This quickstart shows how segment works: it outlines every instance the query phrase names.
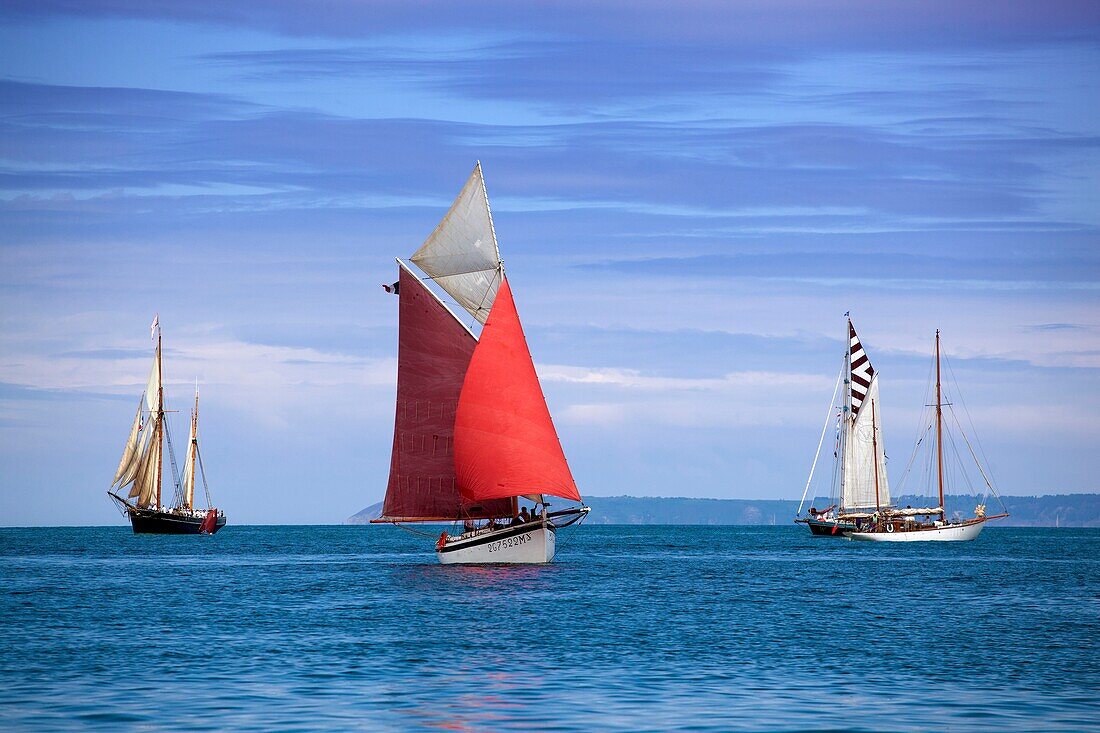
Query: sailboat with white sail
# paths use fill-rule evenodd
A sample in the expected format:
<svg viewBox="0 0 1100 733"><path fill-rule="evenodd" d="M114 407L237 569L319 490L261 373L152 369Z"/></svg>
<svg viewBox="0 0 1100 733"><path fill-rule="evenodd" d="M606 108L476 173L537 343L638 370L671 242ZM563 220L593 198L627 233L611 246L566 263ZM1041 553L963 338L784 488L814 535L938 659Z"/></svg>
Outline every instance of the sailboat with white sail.
<svg viewBox="0 0 1100 733"><path fill-rule="evenodd" d="M891 508L877 512L870 524L848 534L852 540L886 542L946 541L967 541L976 539L988 521L1009 516L1002 502L1003 513L988 515L984 499L979 498L972 518L948 517L945 506L945 484L950 479L956 481L955 492L960 488L959 484L969 480L958 444L953 440L945 446L945 434L952 427L944 423L944 407L951 408L953 403L944 399L941 370L940 332L937 328L935 337L934 358L934 402L925 406L932 409L932 414L917 442L902 482L909 477L923 446L934 446L928 461L920 464L927 467L926 475L935 472L938 502L935 507L913 508ZM953 424L984 484L984 489L1000 500L989 476L955 414L951 411ZM951 473L946 449L952 449L959 470ZM976 493L970 484L970 493Z"/></svg>
<svg viewBox="0 0 1100 733"><path fill-rule="evenodd" d="M557 530L581 520L587 515L544 398L500 256L481 166L479 162L444 218L410 260L460 305L481 327L478 337L406 263L398 259L398 280L385 289L399 296L398 378L394 437L388 486L379 523L455 522L454 533L442 532L435 545L440 563L547 563L555 558ZM551 497L579 504L551 512ZM521 498L533 506L519 510Z"/></svg>
<svg viewBox="0 0 1100 733"><path fill-rule="evenodd" d="M198 419L199 396L197 386L190 424L190 431L183 473L178 472L165 409L162 358L162 336L158 317L154 318L151 330L156 339L153 364L108 495L130 520L135 534L214 534L227 523L224 512L213 507L199 448ZM172 507L165 507L163 500L163 468L166 445L174 482L174 501ZM204 510L196 509L194 499L196 480L201 475L207 506ZM117 493L128 489L128 495L124 497Z"/></svg>
<svg viewBox="0 0 1100 733"><path fill-rule="evenodd" d="M806 524L813 535L843 537L891 505L879 401L879 379L849 317L847 323L847 345L842 368L832 395L828 414L795 519L796 523ZM823 509L811 507L807 516L801 516L812 484L828 428L835 420L833 463L829 491L830 505ZM843 387L842 402L835 404L842 383Z"/></svg>

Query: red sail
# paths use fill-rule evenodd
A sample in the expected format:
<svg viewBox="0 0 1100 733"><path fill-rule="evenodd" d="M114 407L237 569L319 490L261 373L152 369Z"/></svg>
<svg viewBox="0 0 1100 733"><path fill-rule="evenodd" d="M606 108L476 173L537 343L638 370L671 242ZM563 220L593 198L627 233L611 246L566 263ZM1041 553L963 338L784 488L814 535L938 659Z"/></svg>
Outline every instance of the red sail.
<svg viewBox="0 0 1100 733"><path fill-rule="evenodd" d="M200 525L200 533L211 534L215 531L217 520L217 509L209 509L207 512Z"/></svg>
<svg viewBox="0 0 1100 733"><path fill-rule="evenodd" d="M578 501L580 497L566 460L541 389L509 286L506 279L500 287L470 364L461 393L455 425L455 466L463 499L469 503L534 494L548 494Z"/></svg>
<svg viewBox="0 0 1100 733"><path fill-rule="evenodd" d="M414 274L401 267L399 283L400 306L397 405L389 481L383 508L383 519L453 519L463 516L504 516L512 513L511 502L497 502L464 510L456 485L454 462L454 419L462 384L477 341Z"/></svg>

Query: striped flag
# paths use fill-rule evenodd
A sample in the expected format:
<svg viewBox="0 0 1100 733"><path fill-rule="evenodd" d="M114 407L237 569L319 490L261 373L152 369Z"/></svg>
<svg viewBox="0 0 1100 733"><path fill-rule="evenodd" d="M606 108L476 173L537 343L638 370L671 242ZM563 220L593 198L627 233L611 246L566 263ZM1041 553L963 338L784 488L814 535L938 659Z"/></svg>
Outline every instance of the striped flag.
<svg viewBox="0 0 1100 733"><path fill-rule="evenodd" d="M867 393L874 375L874 371L853 327L849 319L850 345L850 369L852 412L853 418L857 415Z"/></svg>

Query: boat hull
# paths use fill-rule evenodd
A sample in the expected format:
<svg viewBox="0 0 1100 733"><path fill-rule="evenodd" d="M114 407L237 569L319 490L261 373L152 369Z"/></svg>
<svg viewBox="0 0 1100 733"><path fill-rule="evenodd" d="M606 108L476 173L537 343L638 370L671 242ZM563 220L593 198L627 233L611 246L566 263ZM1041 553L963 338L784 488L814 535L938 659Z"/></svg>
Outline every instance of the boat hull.
<svg viewBox="0 0 1100 733"><path fill-rule="evenodd" d="M853 532L848 535L852 540L880 542L969 541L976 539L984 527L985 521L972 521L962 524L923 529L903 530L893 531Z"/></svg>
<svg viewBox="0 0 1100 733"><path fill-rule="evenodd" d="M128 513L134 534L202 534L201 528L205 515L194 516L148 509L129 509ZM226 525L226 519L224 514L219 514L216 523L208 533L212 535Z"/></svg>
<svg viewBox="0 0 1100 733"><path fill-rule="evenodd" d="M799 520L799 521L806 524L814 536L828 536L841 538L858 528L852 523L811 519Z"/></svg>
<svg viewBox="0 0 1100 733"><path fill-rule="evenodd" d="M442 547L437 547L437 556L441 564L540 564L552 562L556 548L556 534L552 525L530 523L505 528L469 537L464 535L447 539Z"/></svg>

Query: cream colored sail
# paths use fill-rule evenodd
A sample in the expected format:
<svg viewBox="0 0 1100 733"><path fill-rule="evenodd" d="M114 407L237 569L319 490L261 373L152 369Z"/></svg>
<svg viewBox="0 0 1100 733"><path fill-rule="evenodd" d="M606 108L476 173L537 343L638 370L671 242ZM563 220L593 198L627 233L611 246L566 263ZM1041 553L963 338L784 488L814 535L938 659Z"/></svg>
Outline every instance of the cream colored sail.
<svg viewBox="0 0 1100 733"><path fill-rule="evenodd" d="M130 497L136 497L138 506L145 509L156 502L157 474L160 463L161 443L159 439L154 438L142 461L130 493Z"/></svg>
<svg viewBox="0 0 1100 733"><path fill-rule="evenodd" d="M140 400L137 409L130 433L126 443L114 478L112 482L112 486L118 485L121 479L128 474L137 452L142 424L142 411L144 400Z"/></svg>
<svg viewBox="0 0 1100 733"><path fill-rule="evenodd" d="M184 506L188 509L192 509L195 481L195 466L197 455L198 393L196 389L195 404L192 415L188 445L182 479L184 494Z"/></svg>
<svg viewBox="0 0 1100 733"><path fill-rule="evenodd" d="M155 496L157 459L161 450L158 427L160 418L161 366L161 351L158 343L143 399L139 405L139 409L123 454L125 464L121 461L113 484L121 489L132 484L128 497L138 498L138 506L148 506L151 496ZM147 418L139 429L142 407L149 411Z"/></svg>
<svg viewBox="0 0 1100 733"><path fill-rule="evenodd" d="M877 506L885 507L890 504L890 495L886 469L884 444L881 426L882 415L877 376L872 379L862 406L855 419L849 423L844 458L844 477L842 489L842 506L845 511L861 509L873 509ZM875 467L876 460L878 465L877 488L877 501Z"/></svg>
<svg viewBox="0 0 1100 733"><path fill-rule="evenodd" d="M418 250L412 255L411 260L434 280L477 320L484 325L494 301L501 279L501 262L481 167L479 162L445 217Z"/></svg>

